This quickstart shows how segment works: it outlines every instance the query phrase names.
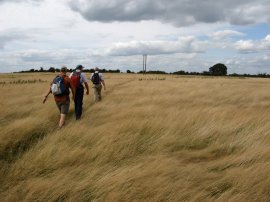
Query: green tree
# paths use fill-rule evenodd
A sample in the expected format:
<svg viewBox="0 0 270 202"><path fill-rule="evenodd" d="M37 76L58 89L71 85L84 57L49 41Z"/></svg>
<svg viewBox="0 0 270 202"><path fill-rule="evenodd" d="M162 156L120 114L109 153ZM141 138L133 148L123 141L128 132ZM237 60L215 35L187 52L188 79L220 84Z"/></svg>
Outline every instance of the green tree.
<svg viewBox="0 0 270 202"><path fill-rule="evenodd" d="M54 67L50 67L48 70L48 72L55 72L55 68Z"/></svg>
<svg viewBox="0 0 270 202"><path fill-rule="evenodd" d="M227 68L224 64L220 63L218 63L213 66L209 68L209 71L210 75L215 76L226 76L227 74Z"/></svg>

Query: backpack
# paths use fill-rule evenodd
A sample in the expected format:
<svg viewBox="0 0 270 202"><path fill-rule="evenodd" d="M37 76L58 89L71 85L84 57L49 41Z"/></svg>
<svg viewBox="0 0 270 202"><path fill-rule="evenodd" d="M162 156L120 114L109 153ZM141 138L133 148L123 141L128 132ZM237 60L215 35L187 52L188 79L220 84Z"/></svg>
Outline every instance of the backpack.
<svg viewBox="0 0 270 202"><path fill-rule="evenodd" d="M81 83L81 72L76 72L75 70L72 74L71 78L69 79L71 79L71 83L72 83L74 87L79 87Z"/></svg>
<svg viewBox="0 0 270 202"><path fill-rule="evenodd" d="M51 91L53 95L57 96L61 96L66 95L68 91L65 85L64 81L64 77L63 77L59 75L55 77L51 86Z"/></svg>
<svg viewBox="0 0 270 202"><path fill-rule="evenodd" d="M100 84L100 79L99 72L95 72L93 75L91 81L92 79L93 84L98 85L96 84Z"/></svg>

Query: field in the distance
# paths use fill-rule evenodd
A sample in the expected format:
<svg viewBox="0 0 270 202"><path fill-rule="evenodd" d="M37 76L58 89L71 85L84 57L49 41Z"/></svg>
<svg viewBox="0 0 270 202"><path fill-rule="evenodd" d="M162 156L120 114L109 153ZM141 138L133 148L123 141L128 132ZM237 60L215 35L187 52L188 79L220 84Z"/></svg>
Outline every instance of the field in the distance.
<svg viewBox="0 0 270 202"><path fill-rule="evenodd" d="M57 131L58 112L51 94L45 105L41 101L54 74L37 74L0 74L0 103L1 107L0 126L0 201L198 201L270 201L270 79L245 79L217 77L186 77L166 75L104 74L108 90L103 92L103 102L94 104L92 90L89 96L85 96L83 116L81 120L76 122L73 115L74 111L73 102L65 127Z"/></svg>

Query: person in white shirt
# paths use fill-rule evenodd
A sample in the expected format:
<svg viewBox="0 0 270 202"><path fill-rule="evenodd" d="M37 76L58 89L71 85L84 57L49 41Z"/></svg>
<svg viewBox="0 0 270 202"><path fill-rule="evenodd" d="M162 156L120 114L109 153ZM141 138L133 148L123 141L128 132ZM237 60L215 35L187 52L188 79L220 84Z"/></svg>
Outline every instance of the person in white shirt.
<svg viewBox="0 0 270 202"><path fill-rule="evenodd" d="M96 66L95 71L95 72L91 74L90 80L93 82L94 96L95 103L96 102L101 101L102 97L101 96L102 84L104 88L105 91L106 89L106 87L103 75L101 74L103 73L100 73L98 68Z"/></svg>
<svg viewBox="0 0 270 202"><path fill-rule="evenodd" d="M74 103L75 109L75 114L76 120L79 120L81 118L83 101L84 91L84 86L86 89L86 95L89 95L89 88L86 77L85 73L82 72L82 71L84 67L81 65L77 65L76 70L71 73L69 77L70 77L71 81L76 88L75 95Z"/></svg>

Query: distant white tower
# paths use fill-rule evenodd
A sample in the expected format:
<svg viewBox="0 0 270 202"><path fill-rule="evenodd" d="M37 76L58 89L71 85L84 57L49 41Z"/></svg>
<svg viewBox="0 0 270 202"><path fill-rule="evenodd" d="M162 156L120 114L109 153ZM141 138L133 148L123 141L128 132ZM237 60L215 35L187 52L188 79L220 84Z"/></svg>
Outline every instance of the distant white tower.
<svg viewBox="0 0 270 202"><path fill-rule="evenodd" d="M143 54L143 73L146 73L146 68L147 58L147 54Z"/></svg>

